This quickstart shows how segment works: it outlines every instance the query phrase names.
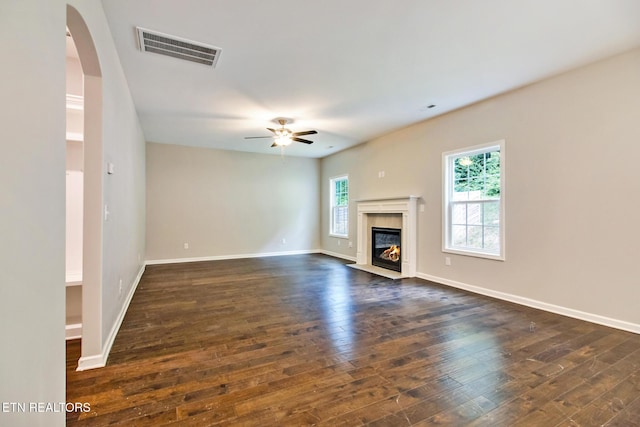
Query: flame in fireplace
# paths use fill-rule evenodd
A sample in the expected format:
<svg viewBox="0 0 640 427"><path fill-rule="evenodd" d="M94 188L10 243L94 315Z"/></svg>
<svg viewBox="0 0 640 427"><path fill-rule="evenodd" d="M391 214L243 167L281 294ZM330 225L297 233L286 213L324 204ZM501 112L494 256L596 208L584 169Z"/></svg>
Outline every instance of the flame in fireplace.
<svg viewBox="0 0 640 427"><path fill-rule="evenodd" d="M399 260L400 256L400 246L396 245L392 245L392 246L384 251L381 255L382 258L392 260L390 261L396 262Z"/></svg>

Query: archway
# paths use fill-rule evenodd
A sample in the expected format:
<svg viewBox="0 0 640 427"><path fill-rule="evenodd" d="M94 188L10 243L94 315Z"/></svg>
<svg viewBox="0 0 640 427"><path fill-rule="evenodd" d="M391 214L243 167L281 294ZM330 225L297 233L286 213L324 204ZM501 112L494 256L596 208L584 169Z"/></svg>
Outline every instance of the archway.
<svg viewBox="0 0 640 427"><path fill-rule="evenodd" d="M83 74L84 117L83 136L83 162L84 166L82 270L82 344L81 357L78 364L78 370L104 365L101 361L102 345L101 317L103 224L102 216L103 208L103 160L102 137L102 78L100 65L95 45L84 19L74 7L67 5L67 27L75 43Z"/></svg>

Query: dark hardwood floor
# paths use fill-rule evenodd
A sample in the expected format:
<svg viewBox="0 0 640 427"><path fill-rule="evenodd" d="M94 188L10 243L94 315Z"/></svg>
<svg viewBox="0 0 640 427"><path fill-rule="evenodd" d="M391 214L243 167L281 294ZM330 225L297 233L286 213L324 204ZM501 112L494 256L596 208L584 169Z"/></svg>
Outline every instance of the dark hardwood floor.
<svg viewBox="0 0 640 427"><path fill-rule="evenodd" d="M90 402L91 412L67 414L68 426L130 425L135 426L183 425L188 426L282 426L286 425L369 426L640 426L640 336L460 291L419 279L390 280L346 267L341 260L321 255L296 256L148 266L117 337L105 368L81 372L74 371L80 352L80 341L67 342L67 402Z"/></svg>

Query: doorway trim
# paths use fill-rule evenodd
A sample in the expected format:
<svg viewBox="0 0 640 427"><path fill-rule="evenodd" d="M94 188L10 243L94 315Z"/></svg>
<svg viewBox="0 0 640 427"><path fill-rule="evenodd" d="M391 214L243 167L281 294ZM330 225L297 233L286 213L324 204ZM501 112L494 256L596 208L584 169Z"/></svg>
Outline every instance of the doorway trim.
<svg viewBox="0 0 640 427"><path fill-rule="evenodd" d="M103 175L102 77L100 64L94 42L84 19L74 7L67 5L67 26L76 46L84 77L83 89L84 97L84 148L83 259L82 326L82 343L81 356L78 362L78 370L105 366L107 358L103 355L102 322L103 228Z"/></svg>

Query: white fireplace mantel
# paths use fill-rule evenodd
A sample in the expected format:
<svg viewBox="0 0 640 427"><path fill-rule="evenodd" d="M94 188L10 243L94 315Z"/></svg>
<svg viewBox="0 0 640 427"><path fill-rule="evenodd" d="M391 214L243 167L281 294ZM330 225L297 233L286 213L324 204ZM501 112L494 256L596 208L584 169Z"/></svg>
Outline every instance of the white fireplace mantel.
<svg viewBox="0 0 640 427"><path fill-rule="evenodd" d="M356 264L350 264L351 267L391 278L415 277L416 273L417 251L417 206L418 196L408 196L393 198L360 200L356 201L357 205L357 247ZM381 215L398 214L402 217L401 238L401 273L399 273L371 265L371 255L367 249L371 238L369 219L371 215Z"/></svg>

